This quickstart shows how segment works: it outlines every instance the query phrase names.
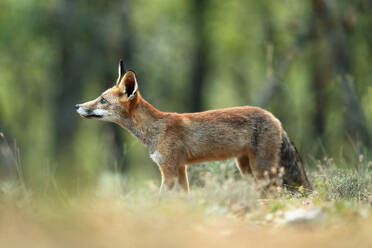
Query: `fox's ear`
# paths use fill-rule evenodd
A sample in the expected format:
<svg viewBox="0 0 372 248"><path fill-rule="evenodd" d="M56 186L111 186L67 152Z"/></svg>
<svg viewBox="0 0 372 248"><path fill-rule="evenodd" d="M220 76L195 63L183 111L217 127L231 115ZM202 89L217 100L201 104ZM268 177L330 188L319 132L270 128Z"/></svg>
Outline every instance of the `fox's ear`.
<svg viewBox="0 0 372 248"><path fill-rule="evenodd" d="M118 69L118 79L117 77L116 85L120 85L119 84L122 78L125 73L125 71L124 64L122 59L120 59Z"/></svg>
<svg viewBox="0 0 372 248"><path fill-rule="evenodd" d="M136 94L138 88L138 84L136 79L135 72L131 70L127 71L129 72L126 72L120 81L119 85L118 86L120 90L121 93L126 94L129 100L133 98Z"/></svg>

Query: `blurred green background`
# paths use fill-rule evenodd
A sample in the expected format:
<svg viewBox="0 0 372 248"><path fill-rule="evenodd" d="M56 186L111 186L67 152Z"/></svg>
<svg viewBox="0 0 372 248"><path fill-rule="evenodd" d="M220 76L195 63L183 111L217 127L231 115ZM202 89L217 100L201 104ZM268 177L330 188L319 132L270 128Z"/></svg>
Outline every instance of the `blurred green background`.
<svg viewBox="0 0 372 248"><path fill-rule="evenodd" d="M372 121L372 0L315 0L301 1L295 0L265 1L243 0L218 1L206 0L119 0L0 0L0 130L6 137L11 147L18 147L25 180L31 185L47 184L46 178L51 175L73 187L94 181L105 171L118 171L137 179L161 178L157 168L150 159L145 149L127 132L114 124L82 119L75 112L74 105L95 98L104 90L115 83L119 58L123 58L127 67L136 70L141 95L161 111L190 112L242 105L257 105L272 111L280 120L309 166L316 160L326 156L348 162L361 154L366 155L371 147ZM14 164L18 156L17 149L9 150L3 138L0 158L2 179L16 175Z"/></svg>

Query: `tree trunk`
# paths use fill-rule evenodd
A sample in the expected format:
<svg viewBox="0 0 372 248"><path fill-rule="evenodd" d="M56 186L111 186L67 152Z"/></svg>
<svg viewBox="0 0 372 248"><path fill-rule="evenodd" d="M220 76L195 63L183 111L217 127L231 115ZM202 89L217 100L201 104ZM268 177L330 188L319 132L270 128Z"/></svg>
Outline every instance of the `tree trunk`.
<svg viewBox="0 0 372 248"><path fill-rule="evenodd" d="M195 112L203 110L203 104L202 100L203 94L203 89L206 79L208 68L208 63L207 59L209 47L208 40L208 33L206 29L206 18L205 16L208 5L208 0L193 0L191 4L191 12L193 16L193 31L195 38L195 44L194 55L192 65L191 78L189 94L188 95L189 99L188 104L190 112Z"/></svg>
<svg viewBox="0 0 372 248"><path fill-rule="evenodd" d="M350 135L355 139L360 140L365 146L369 146L369 135L365 125L365 121L354 85L350 79L351 71L351 67L350 56L352 48L352 44L350 43L345 29L341 26L340 21L336 21L332 15L331 11L324 0L313 0L313 7L315 12L318 13L316 17L319 21L319 23L322 27L323 34L327 40L330 53L333 71L339 79L341 92L342 92L343 100L347 110L344 115L345 123L345 128ZM317 110L324 110L324 99L328 98L325 95L319 96L323 102L320 102ZM348 27L350 32L353 27ZM318 59L320 58L318 57L313 60Z"/></svg>
<svg viewBox="0 0 372 248"><path fill-rule="evenodd" d="M58 9L56 27L56 36L60 43L60 61L58 61L55 73L60 81L55 86L55 107L53 112L54 116L55 138L55 150L57 152L65 147L70 143L77 118L74 112L74 104L82 89L82 72L78 69L85 64L82 58L75 55L75 51L72 45L70 37L73 36L74 14L71 0L64 0Z"/></svg>
<svg viewBox="0 0 372 248"><path fill-rule="evenodd" d="M125 30L125 32L121 32L118 39L115 43L120 44L114 51L114 55L119 63L119 59L123 59L125 65L133 65L133 52L135 41L135 35L131 23L131 7L128 1L125 1L125 11L121 13L122 30ZM108 125L105 130L112 134L111 144L112 150L113 163L117 164L117 168L119 172L124 173L128 169L126 165L128 161L126 154L124 154L124 149L125 139L123 135L124 130L119 126L117 125ZM103 81L108 82L105 87L112 87L113 81L116 75L116 74L111 73L115 70L107 70L104 76L105 80Z"/></svg>
<svg viewBox="0 0 372 248"><path fill-rule="evenodd" d="M326 114L328 110L328 101L329 97L326 92L327 85L331 77L330 73L331 73L330 63L328 54L328 48L324 39L323 38L326 32L325 27L328 22L323 3L318 0L313 0L313 15L312 19L313 25L311 29L311 34L313 43L311 65L312 63L312 88L314 96L314 103L315 105L312 119L314 136L323 142L325 141L324 136L326 121Z"/></svg>

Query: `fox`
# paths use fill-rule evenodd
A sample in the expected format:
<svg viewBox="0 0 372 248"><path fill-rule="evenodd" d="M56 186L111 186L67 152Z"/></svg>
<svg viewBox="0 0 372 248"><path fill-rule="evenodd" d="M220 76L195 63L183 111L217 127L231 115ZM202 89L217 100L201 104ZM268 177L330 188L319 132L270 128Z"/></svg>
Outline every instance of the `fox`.
<svg viewBox="0 0 372 248"><path fill-rule="evenodd" d="M168 191L176 187L181 187L184 191L189 192L189 183L187 173L187 167L196 163L235 158L237 166L243 179L253 176L255 181L278 178L281 174L281 186L292 188L302 187L311 190L312 188L306 174L302 160L296 148L289 138L281 123L272 113L259 107L253 106L244 106L212 110L194 113L184 113L162 112L145 100L140 94L135 72L131 70L125 71L122 60L120 60L118 68L118 77L114 86L108 89L95 99L75 106L77 112L81 117L115 123L127 130L146 147L152 160L157 164L161 174L161 181L160 192Z"/></svg>

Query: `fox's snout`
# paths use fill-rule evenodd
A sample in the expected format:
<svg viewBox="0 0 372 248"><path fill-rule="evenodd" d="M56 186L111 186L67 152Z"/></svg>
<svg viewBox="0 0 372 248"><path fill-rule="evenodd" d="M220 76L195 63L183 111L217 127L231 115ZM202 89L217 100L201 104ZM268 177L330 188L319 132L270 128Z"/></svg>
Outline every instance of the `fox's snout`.
<svg viewBox="0 0 372 248"><path fill-rule="evenodd" d="M93 111L89 109L80 105L81 104L77 104L74 106L78 114L84 117L89 117L89 116L92 112Z"/></svg>
<svg viewBox="0 0 372 248"><path fill-rule="evenodd" d="M85 104L76 104L75 107L76 110L79 115L83 117L88 118L102 119L111 116L110 112L104 109L95 108L87 107L85 102Z"/></svg>

